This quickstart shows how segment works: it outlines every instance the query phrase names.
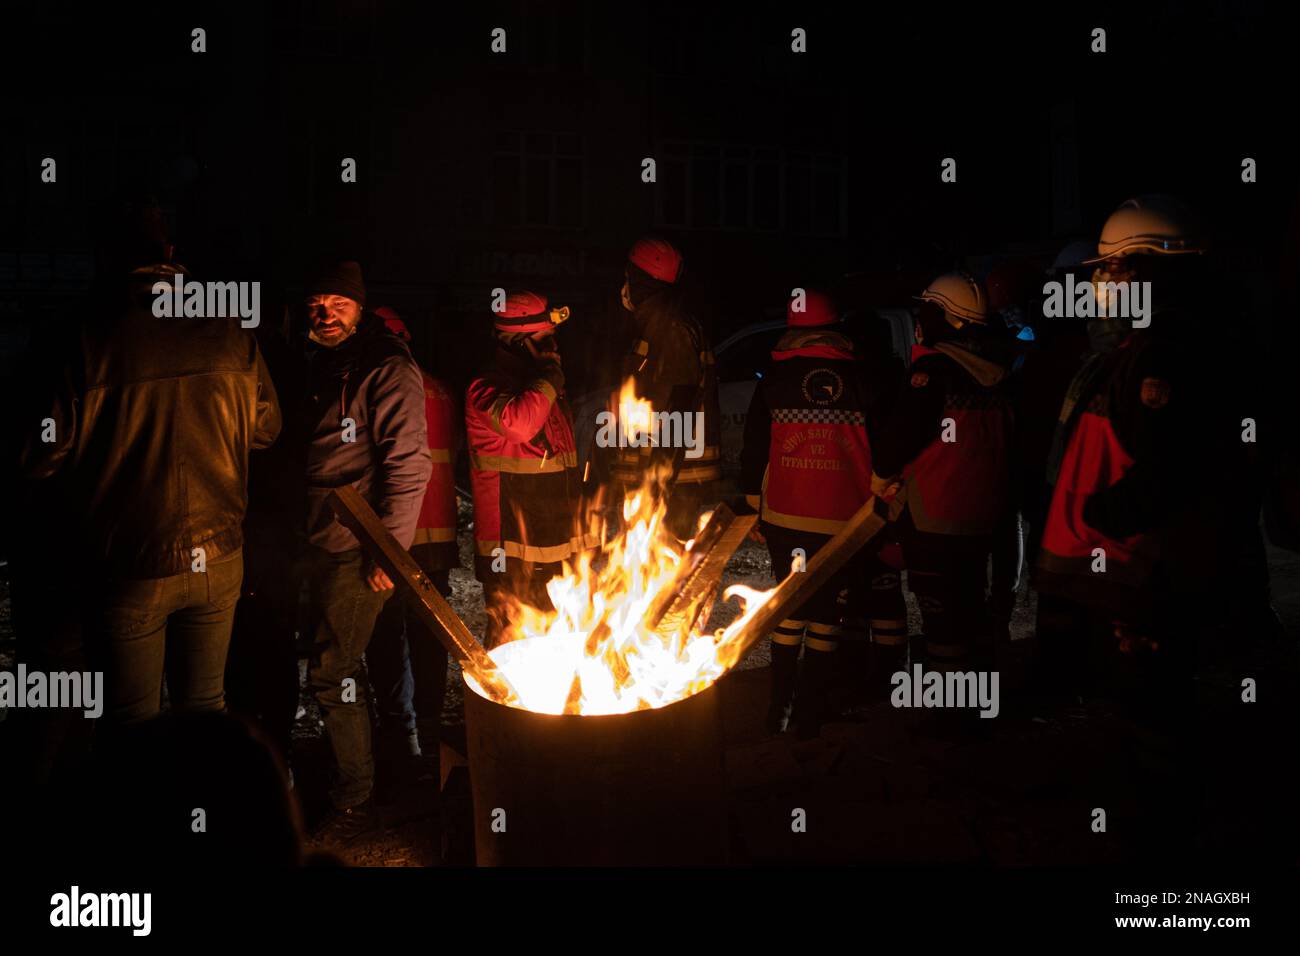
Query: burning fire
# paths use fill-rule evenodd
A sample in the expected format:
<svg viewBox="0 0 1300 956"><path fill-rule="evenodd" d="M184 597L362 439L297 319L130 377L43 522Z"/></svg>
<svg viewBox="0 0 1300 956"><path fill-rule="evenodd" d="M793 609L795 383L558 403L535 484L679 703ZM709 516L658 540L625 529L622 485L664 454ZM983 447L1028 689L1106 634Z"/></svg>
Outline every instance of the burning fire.
<svg viewBox="0 0 1300 956"><path fill-rule="evenodd" d="M654 415L650 401L637 398L634 387L634 380L630 377L625 383L619 395L617 411L620 425L629 446L637 447L641 440L639 436L649 436L653 433Z"/></svg>
<svg viewBox="0 0 1300 956"><path fill-rule="evenodd" d="M713 602L707 597L696 622L669 619L657 629L648 626L647 613L663 590L673 585L674 573L685 556L678 542L662 525L666 511L661 478L651 478L639 491L628 494L623 503L623 529L596 552L584 554L546 585L556 612L546 612L518 602L509 610L514 630L489 654L519 695L508 703L531 711L554 714L611 715L666 706L706 689L738 662L735 644L729 640L762 606L772 592L735 585L726 590L724 598L740 597L743 612L730 626L707 635L698 631ZM649 402L640 401L647 423L651 412ZM482 695L481 687L467 674L471 688ZM632 393L627 385L619 402ZM700 518L701 529L709 517Z"/></svg>

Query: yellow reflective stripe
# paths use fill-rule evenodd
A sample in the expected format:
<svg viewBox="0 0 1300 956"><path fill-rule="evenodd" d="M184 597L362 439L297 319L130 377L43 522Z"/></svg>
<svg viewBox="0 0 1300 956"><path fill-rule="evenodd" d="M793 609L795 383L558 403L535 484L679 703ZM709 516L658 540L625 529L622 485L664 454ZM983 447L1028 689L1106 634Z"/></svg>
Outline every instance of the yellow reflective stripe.
<svg viewBox="0 0 1300 956"><path fill-rule="evenodd" d="M802 631L806 625L806 621L786 619L780 622L777 626L780 629L795 631Z"/></svg>
<svg viewBox="0 0 1300 956"><path fill-rule="evenodd" d="M624 446L617 448L620 459L632 460L642 457L649 457L653 451L658 450L661 446L647 444L639 446ZM715 446L705 446L698 456L692 457L683 454L683 462L693 464L716 461L720 458L720 449Z"/></svg>
<svg viewBox="0 0 1300 956"><path fill-rule="evenodd" d="M443 543L457 541L456 528L417 528L413 541L413 545L418 544Z"/></svg>
<svg viewBox="0 0 1300 956"><path fill-rule="evenodd" d="M748 505L756 511L759 511L761 507L760 495L750 494L745 495L745 500Z"/></svg>
<svg viewBox="0 0 1300 956"><path fill-rule="evenodd" d="M451 453L449 449L440 449L430 448L429 451L432 462L436 464L447 464L451 463Z"/></svg>
<svg viewBox="0 0 1300 956"><path fill-rule="evenodd" d="M894 633L873 633L872 640L876 644L884 646L901 646L907 644L907 635Z"/></svg>
<svg viewBox="0 0 1300 956"><path fill-rule="evenodd" d="M692 468L683 468L679 471L676 479L678 484L691 483L699 483L716 480L721 476L720 468L714 464Z"/></svg>
<svg viewBox="0 0 1300 956"><path fill-rule="evenodd" d="M552 563L561 561L579 552L599 546L599 541L590 535L571 538L568 542L551 546L541 547L510 541L476 541L476 550L479 555L486 557L493 557L493 551L498 548L502 549L507 557L539 563Z"/></svg>
<svg viewBox="0 0 1300 956"><path fill-rule="evenodd" d="M577 452L567 452L559 456L541 459L533 458L515 458L503 456L491 456L481 455L471 452L470 456L472 468L482 471L491 471L520 474L558 473L577 466Z"/></svg>
<svg viewBox="0 0 1300 956"><path fill-rule="evenodd" d="M838 641L829 640L813 637L810 633L806 640L807 649L823 652L830 652L838 650L839 645Z"/></svg>
<svg viewBox="0 0 1300 956"><path fill-rule="evenodd" d="M802 634L785 634L775 631L772 635L772 643L784 646L799 646L803 639Z"/></svg>
<svg viewBox="0 0 1300 956"><path fill-rule="evenodd" d="M815 622L810 622L807 626L810 633L826 636L835 635L841 633L841 626L838 624L827 624Z"/></svg>
<svg viewBox="0 0 1300 956"><path fill-rule="evenodd" d="M936 657L957 658L965 656L966 646L962 644L939 644L927 641L926 646L927 653Z"/></svg>
<svg viewBox="0 0 1300 956"><path fill-rule="evenodd" d="M648 356L649 352L649 343L645 340L639 340L634 341L632 348L633 353L643 356Z"/></svg>
<svg viewBox="0 0 1300 956"><path fill-rule="evenodd" d="M762 511L762 519L767 522L782 527L831 535L838 533L846 525L846 520L822 519L784 514L773 510L765 502Z"/></svg>

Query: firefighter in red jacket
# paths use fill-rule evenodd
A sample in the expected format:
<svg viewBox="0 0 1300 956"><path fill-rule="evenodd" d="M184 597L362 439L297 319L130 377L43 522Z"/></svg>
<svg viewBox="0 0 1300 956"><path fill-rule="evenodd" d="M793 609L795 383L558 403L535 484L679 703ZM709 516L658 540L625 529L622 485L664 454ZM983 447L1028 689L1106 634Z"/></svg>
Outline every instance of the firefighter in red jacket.
<svg viewBox="0 0 1300 956"><path fill-rule="evenodd" d="M1205 251L1200 232L1185 206L1167 197L1152 196L1127 201L1109 218L1101 233L1093 284L1151 281L1148 317L1135 328L1130 317L1099 315L1088 324L1094 346L1067 392L1047 475L1053 486L1034 578L1039 593L1039 638L1048 678L1076 690L1088 667L1116 651L1144 656L1161 646L1167 629L1161 625L1179 616L1168 600L1170 564L1178 555L1162 552L1161 537L1186 520L1174 517L1203 462L1228 460L1216 448L1212 414L1190 411L1194 396L1180 373L1186 354L1177 340L1191 323L1191 311L1180 299L1180 283L1172 281L1178 270L1195 269L1195 254ZM1212 565L1215 551L1212 532L1191 535L1190 550ZM1199 284L1181 283L1182 289L1204 294ZM1191 599L1204 609L1204 594ZM1190 425L1201 420L1204 433Z"/></svg>
<svg viewBox="0 0 1300 956"><path fill-rule="evenodd" d="M992 534L1002 510L1007 491L1012 410L1002 384L1009 372L987 327L987 299L979 282L962 272L939 276L919 297L911 370L889 421L875 445L872 491L888 498L901 486L906 502L896 527L907 568L909 589L917 596L923 619L926 658L933 670L955 671L964 669L973 650L976 665L991 665L992 631L984 599Z"/></svg>
<svg viewBox="0 0 1300 956"><path fill-rule="evenodd" d="M791 571L792 561L808 561L871 496L872 451L869 433L876 425L886 382L870 382L849 338L832 327L840 320L834 303L822 292L797 290L787 306L788 329L772 352L772 366L756 387L746 420L741 474L748 503L760 512L762 534L769 546L774 574L780 579ZM871 613L876 649L889 658L888 671L906 647L906 615L896 571L882 564L873 552L834 576L789 619L782 621L772 637L772 693L768 717L768 732L779 733L787 727L794 695L797 732L802 739L817 735L824 715L826 691L834 672L848 590L868 585L872 590ZM796 679L801 646L804 666Z"/></svg>
<svg viewBox="0 0 1300 956"><path fill-rule="evenodd" d="M562 563L597 543L580 515L581 483L571 417L563 395L564 377L553 328L567 316L567 310L550 310L546 298L532 292L517 292L506 297L502 309L493 315L497 349L489 366L467 389L465 416L470 455L475 518L475 574L483 584L488 621L485 643L492 647L506 627L510 596L543 610L552 609L544 585L562 569Z"/></svg>
<svg viewBox="0 0 1300 956"><path fill-rule="evenodd" d="M629 253L621 296L623 307L631 313L635 336L623 364L623 381L632 377L637 397L649 401L655 413L676 413L704 432L696 438L703 444L698 457L686 455L682 448L644 446L619 449L611 470L615 482L630 490L638 488L648 475L660 474L669 482L665 527L682 540L694 537L699 513L721 476L720 461L721 427L716 376L710 343L699 322L685 307L676 286L683 267L682 254L664 239L644 238L635 243Z"/></svg>
<svg viewBox="0 0 1300 956"><path fill-rule="evenodd" d="M404 594L389 602L381 613L366 659L382 720L383 757L421 756L420 730L428 746L437 742L446 685L447 659L445 648L420 621ZM450 596L449 571L460 566L456 532L457 502L453 467L462 442L456 399L444 384L422 369L429 454L432 459L432 472L422 503L410 553L443 597ZM410 343L411 333L396 311L387 307L375 310L390 331Z"/></svg>

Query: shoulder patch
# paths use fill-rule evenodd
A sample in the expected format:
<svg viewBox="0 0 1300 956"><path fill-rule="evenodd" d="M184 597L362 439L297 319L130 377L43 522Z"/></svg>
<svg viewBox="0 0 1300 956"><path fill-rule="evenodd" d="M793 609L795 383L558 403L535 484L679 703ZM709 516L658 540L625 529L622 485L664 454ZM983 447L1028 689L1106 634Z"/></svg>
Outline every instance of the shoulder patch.
<svg viewBox="0 0 1300 956"><path fill-rule="evenodd" d="M910 382L911 387L916 388L922 388L929 384L929 374L925 372L914 372L911 377Z"/></svg>
<svg viewBox="0 0 1300 956"><path fill-rule="evenodd" d="M1140 394L1140 398L1143 404L1156 410L1163 407L1170 401L1170 386L1168 382L1162 379L1153 377L1147 377L1142 380Z"/></svg>

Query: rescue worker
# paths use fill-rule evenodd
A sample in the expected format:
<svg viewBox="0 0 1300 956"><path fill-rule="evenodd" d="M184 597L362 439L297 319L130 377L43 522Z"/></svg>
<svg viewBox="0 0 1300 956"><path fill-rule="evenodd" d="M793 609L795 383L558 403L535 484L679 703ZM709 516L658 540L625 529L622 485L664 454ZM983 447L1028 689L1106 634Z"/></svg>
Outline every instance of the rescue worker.
<svg viewBox="0 0 1300 956"><path fill-rule="evenodd" d="M666 478L668 499L665 527L683 541L694 536L698 516L720 476L720 443L721 429L716 378L710 344L699 322L686 310L676 285L682 274L683 256L671 243L659 238L642 238L633 245L629 253L621 295L622 306L632 314L634 341L624 360L622 381L633 378L637 398L648 400L654 411L702 416L703 450L699 458L687 458L683 448L643 446L620 449L611 470L615 482L628 490L638 488L650 474Z"/></svg>
<svg viewBox="0 0 1300 956"><path fill-rule="evenodd" d="M366 657L384 731L385 755L400 765L400 756L421 757L421 730L428 746L436 746L446 686L447 656L444 646L421 624L406 594L400 594L382 610ZM445 384L421 368L428 446L433 468L425 491L409 552L443 597L450 597L450 570L460 566L457 538L457 503L454 475L454 462L462 442L457 402ZM397 312L386 306L375 311L390 332L410 344L411 333Z"/></svg>
<svg viewBox="0 0 1300 956"><path fill-rule="evenodd" d="M984 594L991 541L1007 493L1008 457L1013 415L1003 384L1009 371L997 352L998 341L987 331L987 298L981 285L968 274L957 272L937 277L919 297L910 375L874 448L872 492L889 498L901 488L906 502L896 527L908 572L908 588L916 595L923 619L924 655L933 670L962 671L973 656L979 666L991 665L992 640Z"/></svg>
<svg viewBox="0 0 1300 956"><path fill-rule="evenodd" d="M771 369L757 385L747 414L742 461L742 479L747 503L761 514L761 534L768 544L775 576L783 580L795 561L808 561L871 496L872 451L869 433L876 427L886 383L869 380L848 336L834 327L841 321L835 303L823 291L797 291L787 305L787 330L773 350ZM874 550L851 563L818 590L792 617L781 622L772 636L772 690L766 725L769 733L781 733L789 723L794 698L797 735L804 739L817 736L826 712L826 692L834 674L842 630L842 593L870 586L872 634L882 673L893 673L906 650L906 613L896 571L882 564ZM797 665L803 648L802 671Z"/></svg>
<svg viewBox="0 0 1300 956"><path fill-rule="evenodd" d="M562 569L562 563L597 543L593 536L585 535L581 507L581 482L570 413L564 398L564 375L553 329L567 312L549 310L546 298L531 291L511 293L493 319L497 347L490 365L467 389L465 412L474 502L475 574L483 586L488 620L484 644L493 647L506 627L512 597L542 610L553 609L544 585Z"/></svg>
<svg viewBox="0 0 1300 956"><path fill-rule="evenodd" d="M1114 653L1147 656L1165 643L1178 610L1170 599L1177 574L1160 540L1192 526L1175 517L1188 501L1191 447L1200 447L1197 458L1220 459L1207 453L1217 443L1211 435L1194 438L1187 349L1178 341L1193 319L1187 296L1194 294L1186 272L1206 246L1188 208L1170 197L1147 196L1126 201L1106 222L1098 244L1093 279L1099 306L1115 292L1104 284L1150 282L1150 313L1136 329L1130 316L1101 314L1088 321L1092 351L1067 390L1049 470L1053 491L1044 526L1034 583L1040 594L1040 640L1047 677L1078 691L1078 680L1099 677L1114 664ZM1201 541L1188 544L1211 564L1214 541L1200 534Z"/></svg>

